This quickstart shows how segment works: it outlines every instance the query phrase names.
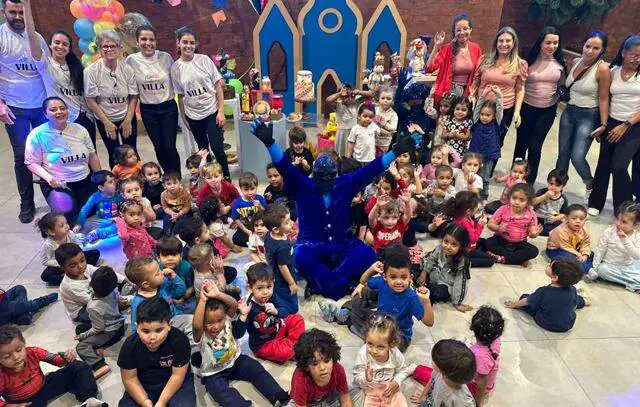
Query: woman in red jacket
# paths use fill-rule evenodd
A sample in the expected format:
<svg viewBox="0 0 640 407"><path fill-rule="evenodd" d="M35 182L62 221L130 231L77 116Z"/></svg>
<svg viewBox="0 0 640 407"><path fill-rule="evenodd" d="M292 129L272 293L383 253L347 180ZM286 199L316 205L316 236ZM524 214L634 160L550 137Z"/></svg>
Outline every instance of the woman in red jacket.
<svg viewBox="0 0 640 407"><path fill-rule="evenodd" d="M478 62L482 54L482 50L477 44L470 41L472 26L470 18L466 13L455 15L452 25L453 38L451 42L443 45L445 37L445 31L438 32L434 39L434 47L425 66L428 73L438 70L437 78L434 87L434 106L438 106L439 101L444 93L453 92L459 97L468 96L470 87L473 81Z"/></svg>

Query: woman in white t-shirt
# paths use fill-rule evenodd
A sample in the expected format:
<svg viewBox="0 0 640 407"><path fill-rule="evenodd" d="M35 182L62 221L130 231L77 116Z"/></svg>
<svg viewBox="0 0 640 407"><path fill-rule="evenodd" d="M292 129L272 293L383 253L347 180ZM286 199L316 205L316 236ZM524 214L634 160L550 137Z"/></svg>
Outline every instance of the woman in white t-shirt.
<svg viewBox="0 0 640 407"><path fill-rule="evenodd" d="M101 170L101 164L87 130L82 126L76 123L68 122L69 112L66 104L61 98L54 96L46 99L43 103L43 109L47 122L33 129L27 137L25 151L25 163L30 171L42 179L41 190L50 207L52 212L63 213L70 221L77 214L79 210L96 189L90 181L90 172Z"/></svg>
<svg viewBox="0 0 640 407"><path fill-rule="evenodd" d="M51 37L50 44L51 55L40 45L39 36L36 32L30 2L24 2L25 27L29 40L31 55L42 78L48 96L57 96L63 100L68 107L69 115L69 121L77 123L86 128L95 147L96 135L95 119L86 102L83 94L84 90L83 67L81 61L72 50L73 41L70 35L64 31L59 30L54 32Z"/></svg>
<svg viewBox="0 0 640 407"><path fill-rule="evenodd" d="M624 201L631 201L634 197L637 202L640 198L640 35L632 35L625 40L621 46L616 57L611 63L611 75L609 117L606 127L602 133L599 157L595 174L594 188L589 198L589 214L597 216L604 206L609 183L609 176L613 175L613 205L616 212ZM629 175L628 167L633 160L633 182Z"/></svg>
<svg viewBox="0 0 640 407"><path fill-rule="evenodd" d="M212 60L208 56L197 53L198 40L195 32L188 28L178 30L177 37L177 46L180 57L171 68L171 75L174 88L178 98L178 102L183 120L189 127L200 149L208 148L208 143L217 161L221 165L225 179L230 180L230 176L227 158L224 152L224 139L223 128L225 121L224 110L223 79Z"/></svg>
<svg viewBox="0 0 640 407"><path fill-rule="evenodd" d="M138 92L133 69L119 57L123 44L122 36L116 30L104 30L96 36L96 44L100 52L101 58L90 65L84 70L84 89L87 102L89 106L98 119L97 124L98 130L109 154L109 165L112 169L115 164L114 154L116 147L122 144L132 145L136 150L137 128L137 122L135 116Z"/></svg>
<svg viewBox="0 0 640 407"><path fill-rule="evenodd" d="M174 62L171 56L166 52L157 50L155 32L151 26L143 25L138 28L136 32L137 43L141 51L128 56L125 62L133 68L139 96L141 117L150 139L154 147L157 159L164 172L172 170L180 172L180 159L176 146L178 122L178 108L174 98L174 93L171 78L171 68Z"/></svg>

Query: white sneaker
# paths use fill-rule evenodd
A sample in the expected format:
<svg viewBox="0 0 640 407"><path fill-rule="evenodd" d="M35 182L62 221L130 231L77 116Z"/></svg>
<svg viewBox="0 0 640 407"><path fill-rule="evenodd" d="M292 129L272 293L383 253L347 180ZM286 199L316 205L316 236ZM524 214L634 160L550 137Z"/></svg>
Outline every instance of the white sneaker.
<svg viewBox="0 0 640 407"><path fill-rule="evenodd" d="M588 215L596 217L597 216L601 213L600 212L598 209L589 207L587 211Z"/></svg>
<svg viewBox="0 0 640 407"><path fill-rule="evenodd" d="M587 282L592 283L590 282L595 282L598 278L599 277L595 269L591 268L588 272L583 278L584 281Z"/></svg>

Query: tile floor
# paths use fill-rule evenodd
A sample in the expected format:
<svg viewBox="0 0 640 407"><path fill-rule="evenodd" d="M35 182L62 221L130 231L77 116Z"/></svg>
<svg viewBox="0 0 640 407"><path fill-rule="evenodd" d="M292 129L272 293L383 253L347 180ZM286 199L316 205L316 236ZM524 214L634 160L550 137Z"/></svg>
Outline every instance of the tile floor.
<svg viewBox="0 0 640 407"><path fill-rule="evenodd" d="M507 320L503 341L500 370L495 391L489 401L489 406L640 406L640 383L636 375L640 362L640 297L615 286L602 283L587 286L586 290L593 300L593 306L580 311L574 328L570 333L556 334L543 331L525 315L505 308L502 301L548 283L544 273L546 258L540 255L527 269L511 266L497 266L489 270L472 270L471 287L467 303L476 307L486 303L497 307ZM16 217L19 203L13 178L12 153L7 137L0 137L0 161L6 163L0 169L0 245L7 253L0 265L0 286L4 288L17 284L25 285L32 297L56 291L42 283L39 277L41 269L38 253L42 240L33 226L20 224ZM439 339L454 337L471 343L473 336L469 328L472 313L460 314L449 305L439 304L435 306L436 322L432 329L415 322L414 342L406 354L411 363L430 363L430 347ZM72 325L65 315L62 303L58 302L39 314L33 326L24 329L27 343L56 351L74 346ZM342 347L342 361L349 372L362 342L344 328L324 323L316 306L317 298L306 301L300 298L302 312L309 328L318 327L333 332ZM116 362L119 344L107 350L107 360L114 372L99 380L103 398L114 407L123 391ZM547 172L554 166L557 155L557 121L545 145L539 179L544 180ZM285 388L289 387L294 365L279 366L268 362L263 362ZM589 220L594 239L612 220L610 201L600 218ZM571 181L567 189L570 202L580 202L584 189L575 171L570 170ZM121 270L125 260L119 247L104 247L104 256L112 266ZM247 383L239 383L238 388L259 407L269 405ZM139 144L142 157L147 160L155 158L148 138L142 137ZM216 405L198 385L198 405ZM402 387L407 397L419 388L410 378ZM54 402L52 406L69 406L75 404L72 397L64 396ZM506 157L510 158L515 134L509 133L504 151ZM41 196L36 192L39 215L48 210ZM238 267L249 257L241 254L229 260ZM594 145L589 156L590 162L595 165L598 147ZM541 250L545 248L545 238L532 240ZM436 245L436 240L424 240L425 249L430 249ZM99 154L106 163L106 151L99 141ZM507 160L499 162L498 171L506 171ZM492 187L491 196L497 198L501 187ZM181 138L178 142L183 160L183 145ZM248 351L245 339L243 348Z"/></svg>

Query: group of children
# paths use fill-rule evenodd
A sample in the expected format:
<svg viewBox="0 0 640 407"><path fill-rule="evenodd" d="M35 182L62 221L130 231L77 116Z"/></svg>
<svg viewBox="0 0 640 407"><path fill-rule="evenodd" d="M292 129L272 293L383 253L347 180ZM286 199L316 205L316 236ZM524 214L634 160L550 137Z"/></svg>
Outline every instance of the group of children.
<svg viewBox="0 0 640 407"><path fill-rule="evenodd" d="M87 405L101 405L95 380L110 372L103 351L126 336L124 311L130 309L130 330L118 357L125 393L119 405L195 405L194 373L220 406L251 405L229 381L249 381L273 405L320 406L408 406L399 388L409 375L426 387L409 401L425 405L481 406L494 387L500 360L500 339L505 321L496 309L484 306L475 311L471 326L477 341L471 348L455 340L440 340L432 349L432 367L408 363L402 353L411 345L414 317L427 326L434 325L433 302L450 302L460 313L473 310L466 301L471 267L490 267L497 263L525 266L540 253L527 239L549 235L546 252L551 261L546 271L550 284L504 305L530 313L537 324L551 331L571 330L576 318L575 310L590 304L573 286L579 281L602 279L625 285L628 290L640 293L640 273L633 263L640 258L640 206L628 202L618 208L616 222L603 233L594 251L586 225L587 210L580 204L569 204L562 190L569 180L564 170L551 170L546 187L537 192L526 183L527 161L516 158L508 175L492 177L500 152L499 126L502 114L500 88L492 87L495 99L482 95L473 112L468 100L445 94L437 109L426 108L436 119L429 156L406 153L353 200L351 214L353 233L374 248L380 258L362 276L349 301L343 304L321 299L318 304L324 320L344 325L364 341L353 370L353 386L349 389L337 342L330 333L317 329L307 330L298 306L298 284L292 252L297 235L295 202L287 195L286 182L272 163L266 169L267 186L263 195L258 194L258 177L250 172L239 175L236 188L204 149L186 160L190 184L183 185L180 172L162 170L155 162L142 163L131 146L119 146L113 171L96 171L91 178L97 189L73 220L51 212L37 222L43 238L42 281L58 286L67 315L75 325L76 350L54 355L40 348L29 348L14 324L29 325L35 312L58 299L58 293L30 300L22 285L0 294L0 393L6 402L41 405L67 391ZM357 105L354 95L366 93L346 88L328 98L335 102L340 126L335 149L343 157L338 171L351 172L387 151L398 128L391 89L381 89L377 106L367 102ZM291 128L287 158L305 174L311 174L314 156L303 128ZM128 261L123 276L105 264L91 242L118 236ZM246 335L254 357L278 363L297 363L287 393L258 360L242 353L237 341ZM251 261L245 266L247 296L235 282L239 271L225 264L225 256L248 248ZM441 239L435 250L425 254L416 236L420 233ZM488 202L490 180L506 184L499 200ZM55 374L43 375L39 361L64 367ZM418 125L406 129L417 138L425 134ZM485 226L495 235L483 240Z"/></svg>

